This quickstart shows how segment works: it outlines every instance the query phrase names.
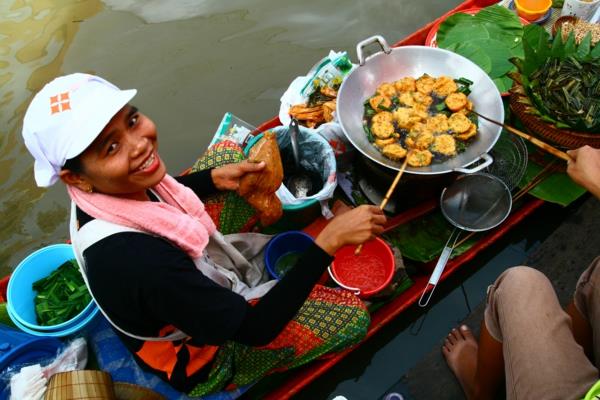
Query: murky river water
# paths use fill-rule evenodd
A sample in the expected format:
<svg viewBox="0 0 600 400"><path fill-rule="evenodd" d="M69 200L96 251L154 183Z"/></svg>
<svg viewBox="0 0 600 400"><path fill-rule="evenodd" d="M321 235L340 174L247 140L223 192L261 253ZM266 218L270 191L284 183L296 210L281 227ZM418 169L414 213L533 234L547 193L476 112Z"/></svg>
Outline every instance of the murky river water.
<svg viewBox="0 0 600 400"><path fill-rule="evenodd" d="M79 71L98 74L123 88L137 88L139 92L133 102L158 125L161 153L171 174L176 174L191 164L207 145L224 113L228 111L255 125L277 114L279 98L294 77L302 75L331 49L348 51L355 60L355 43L374 34L381 34L393 43L457 4L459 0L290 0L286 1L262 0L167 0L0 0L0 276L5 275L28 253L44 245L65 241L68 236L67 222L68 198L61 183L47 190L35 187L32 170L33 160L22 143L21 130L23 115L34 93L55 76Z"/></svg>

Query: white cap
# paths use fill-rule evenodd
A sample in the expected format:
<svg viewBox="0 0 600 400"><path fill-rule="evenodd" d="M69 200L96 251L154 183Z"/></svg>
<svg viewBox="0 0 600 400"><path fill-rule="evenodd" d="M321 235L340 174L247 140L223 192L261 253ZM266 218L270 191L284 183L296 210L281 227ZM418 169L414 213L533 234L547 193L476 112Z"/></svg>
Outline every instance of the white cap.
<svg viewBox="0 0 600 400"><path fill-rule="evenodd" d="M79 73L75 73L54 79L35 95L25 114L22 133L26 147L35 159L34 168L35 181L39 187L49 187L58 180L60 170L66 161L81 154L95 139L112 118L136 95L137 89L121 90L109 82L97 76Z"/></svg>

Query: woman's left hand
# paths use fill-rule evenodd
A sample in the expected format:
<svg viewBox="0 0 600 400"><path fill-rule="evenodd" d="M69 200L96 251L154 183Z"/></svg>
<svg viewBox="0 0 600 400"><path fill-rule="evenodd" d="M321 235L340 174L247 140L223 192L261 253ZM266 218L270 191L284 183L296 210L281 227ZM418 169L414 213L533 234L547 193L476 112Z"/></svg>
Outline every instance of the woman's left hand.
<svg viewBox="0 0 600 400"><path fill-rule="evenodd" d="M216 188L220 190L229 190L233 191L238 189L241 177L248 173L254 172L258 172L264 169L266 163L262 162L257 163L246 161L233 164L229 164L216 168L211 171L211 177Z"/></svg>

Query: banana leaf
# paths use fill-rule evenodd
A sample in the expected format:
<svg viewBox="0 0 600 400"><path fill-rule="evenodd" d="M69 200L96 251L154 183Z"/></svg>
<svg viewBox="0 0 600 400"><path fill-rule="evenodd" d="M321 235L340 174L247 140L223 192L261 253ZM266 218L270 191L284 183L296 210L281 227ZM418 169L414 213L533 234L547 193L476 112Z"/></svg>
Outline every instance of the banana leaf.
<svg viewBox="0 0 600 400"><path fill-rule="evenodd" d="M529 191L530 194L537 198L563 206L567 206L586 193L585 189L573 182L566 172L555 172ZM544 167L532 161L531 156L525 174L518 186L521 188L527 185ZM528 150L530 154L541 151L528 143ZM545 156L549 163L553 156Z"/></svg>
<svg viewBox="0 0 600 400"><path fill-rule="evenodd" d="M495 5L484 9L472 16L461 13L454 14L446 19L440 26L436 35L436 40L439 47L461 54L481 67L490 77L494 81L501 92L506 92L512 85L512 81L506 74L515 71L515 67L510 62L511 57L524 57L522 42L523 29L520 21L516 15L504 7Z"/></svg>
<svg viewBox="0 0 600 400"><path fill-rule="evenodd" d="M428 262L434 260L439 256L454 228L443 216L440 211L436 211L418 219L402 225L395 229L385 234L384 238L401 251L403 257L420 262ZM451 258L455 257L463 253L476 243L477 239L474 237L454 249Z"/></svg>

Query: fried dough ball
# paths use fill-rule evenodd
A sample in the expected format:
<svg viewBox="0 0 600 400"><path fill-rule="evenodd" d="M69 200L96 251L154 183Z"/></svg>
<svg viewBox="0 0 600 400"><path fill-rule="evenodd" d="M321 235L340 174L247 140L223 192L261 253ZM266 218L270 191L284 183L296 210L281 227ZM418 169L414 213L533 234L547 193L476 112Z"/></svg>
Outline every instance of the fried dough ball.
<svg viewBox="0 0 600 400"><path fill-rule="evenodd" d="M408 157L408 165L415 167L421 167L430 165L433 157L432 154L429 150L412 150Z"/></svg>
<svg viewBox="0 0 600 400"><path fill-rule="evenodd" d="M378 111L382 110L378 106L382 106L386 108L390 108L392 105L391 99L387 97L379 95L375 95L369 99L369 102L371 106L374 110Z"/></svg>
<svg viewBox="0 0 600 400"><path fill-rule="evenodd" d="M416 91L416 84L415 86L416 81L414 78L410 77L405 77L396 81L394 84L396 91L401 93L404 92L412 92Z"/></svg>
<svg viewBox="0 0 600 400"><path fill-rule="evenodd" d="M420 104L427 106L429 106L433 101L432 97L426 94L422 93L418 91L413 93L413 97L414 101Z"/></svg>
<svg viewBox="0 0 600 400"><path fill-rule="evenodd" d="M376 91L379 95L390 98L396 96L397 92L393 83L384 83L380 85L379 85Z"/></svg>
<svg viewBox="0 0 600 400"><path fill-rule="evenodd" d="M375 139L374 143L376 147L382 148L388 145L395 143L397 140L397 138L393 136L389 137L391 138L385 139Z"/></svg>
<svg viewBox="0 0 600 400"><path fill-rule="evenodd" d="M372 133L379 139L386 139L392 136L394 132L394 127L391 123L387 122L384 122L380 123L376 123L372 124L371 129Z"/></svg>
<svg viewBox="0 0 600 400"><path fill-rule="evenodd" d="M416 88L418 92L428 95L432 92L435 82L434 78L426 74L424 74L424 75L417 79L416 82Z"/></svg>
<svg viewBox="0 0 600 400"><path fill-rule="evenodd" d="M405 92L401 93L398 99L400 103L406 106L410 107L415 105L416 104L412 93L414 92Z"/></svg>
<svg viewBox="0 0 600 400"><path fill-rule="evenodd" d="M425 124L419 123L414 126L409 132L405 140L406 146L412 149L419 149L423 150L429 147L433 141L434 136L432 131L428 130Z"/></svg>
<svg viewBox="0 0 600 400"><path fill-rule="evenodd" d="M384 122L391 123L393 122L393 116L392 112L386 111L385 111L377 113L375 116L372 117L372 122L375 123L380 123Z"/></svg>
<svg viewBox="0 0 600 400"><path fill-rule="evenodd" d="M447 156L451 156L456 154L456 144L455 140L451 135L447 134L443 134L436 137L435 138L431 147L431 150L435 152L440 153Z"/></svg>
<svg viewBox="0 0 600 400"><path fill-rule="evenodd" d="M433 143L434 139L434 137L431 133L427 132L425 132L418 135L415 142L415 148L420 150L424 150L429 148L429 146Z"/></svg>
<svg viewBox="0 0 600 400"><path fill-rule="evenodd" d="M445 103L450 110L454 112L458 111L466 107L468 103L467 96L463 93L452 93L445 99Z"/></svg>
<svg viewBox="0 0 600 400"><path fill-rule="evenodd" d="M467 131L461 134L455 136L457 140L458 139L464 141L468 140L473 137L477 134L477 126L471 122L470 126Z"/></svg>
<svg viewBox="0 0 600 400"><path fill-rule="evenodd" d="M418 115L416 115L413 109L409 108L399 108L393 112L393 116L396 121L399 128L410 129L415 123L420 122L422 118Z"/></svg>
<svg viewBox="0 0 600 400"><path fill-rule="evenodd" d="M390 144L382 149L382 153L384 156L393 160L397 160L401 159L405 157L407 153L407 150L403 148L400 144Z"/></svg>
<svg viewBox="0 0 600 400"><path fill-rule="evenodd" d="M437 94L440 97L446 97L451 94L457 91L458 88L456 84L453 79L447 76L441 76L436 79L433 88L433 92Z"/></svg>
<svg viewBox="0 0 600 400"><path fill-rule="evenodd" d="M448 131L449 129L448 117L444 114L438 114L428 118L426 122L426 127L435 133L440 133Z"/></svg>
<svg viewBox="0 0 600 400"><path fill-rule="evenodd" d="M430 117L429 116L428 107L422 104L416 104L412 107L413 113L414 115L419 117L421 120L425 120Z"/></svg>
<svg viewBox="0 0 600 400"><path fill-rule="evenodd" d="M449 128L453 131L458 134L465 133L469 129L472 124L470 120L462 113L453 113L448 120Z"/></svg>

